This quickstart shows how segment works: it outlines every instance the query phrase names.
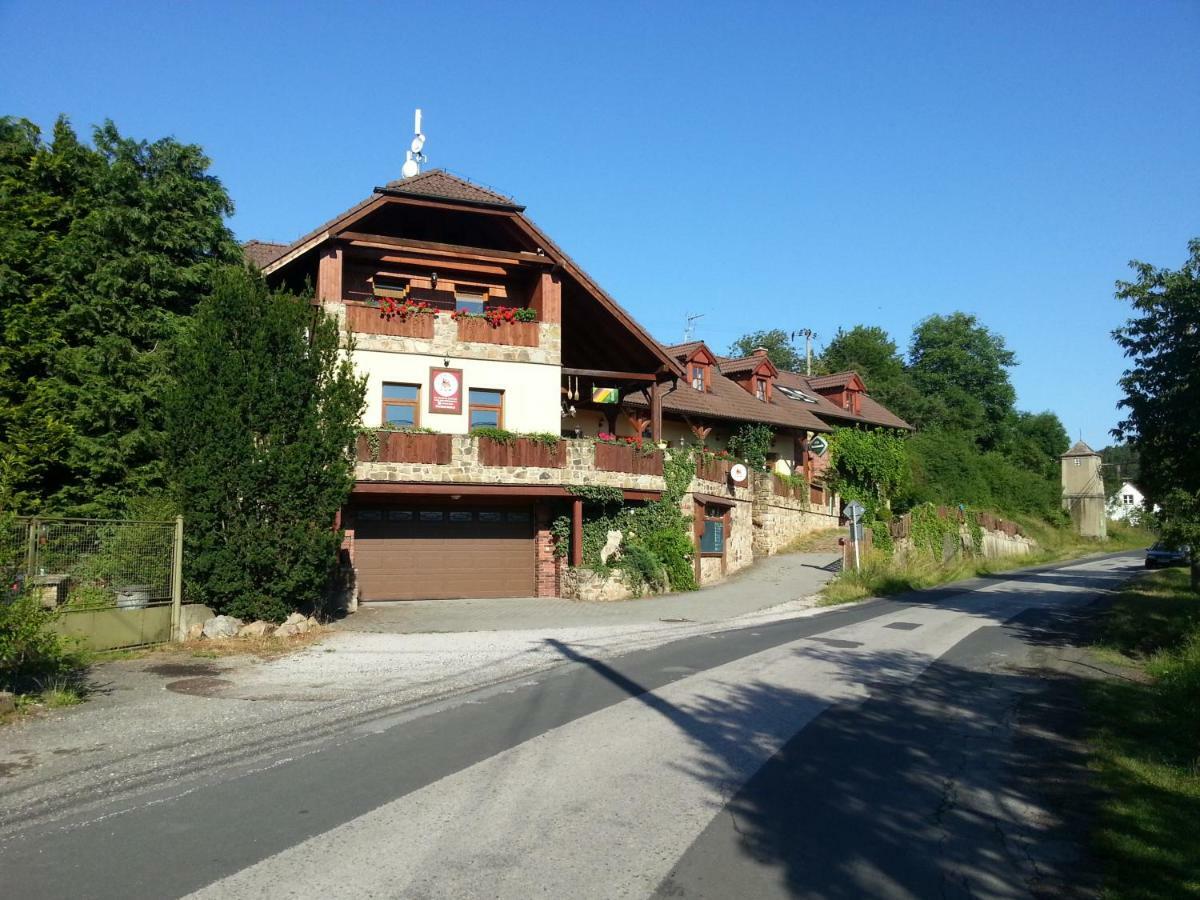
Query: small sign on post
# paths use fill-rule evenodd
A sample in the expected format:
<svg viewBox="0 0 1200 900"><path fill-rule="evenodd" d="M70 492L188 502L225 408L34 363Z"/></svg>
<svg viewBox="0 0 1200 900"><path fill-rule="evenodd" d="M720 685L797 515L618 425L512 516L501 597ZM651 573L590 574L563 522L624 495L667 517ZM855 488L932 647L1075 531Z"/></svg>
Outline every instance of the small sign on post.
<svg viewBox="0 0 1200 900"><path fill-rule="evenodd" d="M844 507L844 512L850 521L850 531L854 549L855 571L860 571L860 553L859 549L860 531L860 521L865 510L864 506L857 501L852 501Z"/></svg>

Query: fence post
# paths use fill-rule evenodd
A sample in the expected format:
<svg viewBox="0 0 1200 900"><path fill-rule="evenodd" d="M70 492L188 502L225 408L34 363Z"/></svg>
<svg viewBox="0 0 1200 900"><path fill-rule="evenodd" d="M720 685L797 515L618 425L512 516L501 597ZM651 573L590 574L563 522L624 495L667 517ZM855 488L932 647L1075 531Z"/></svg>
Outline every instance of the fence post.
<svg viewBox="0 0 1200 900"><path fill-rule="evenodd" d="M176 641L181 639L179 632L181 617L182 593L183 539L183 518L181 514L175 517L172 562L172 579L171 583L172 599L171 622L171 640Z"/></svg>
<svg viewBox="0 0 1200 900"><path fill-rule="evenodd" d="M35 517L30 519L28 523L25 572L25 583L28 584L36 574L35 568L36 564L36 549L37 535L39 528L39 520Z"/></svg>

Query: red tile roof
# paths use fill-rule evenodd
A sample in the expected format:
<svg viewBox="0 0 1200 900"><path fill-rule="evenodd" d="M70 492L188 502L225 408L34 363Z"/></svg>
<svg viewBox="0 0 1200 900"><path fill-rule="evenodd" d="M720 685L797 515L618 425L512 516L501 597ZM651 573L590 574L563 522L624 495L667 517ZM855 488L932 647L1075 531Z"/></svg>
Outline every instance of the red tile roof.
<svg viewBox="0 0 1200 900"><path fill-rule="evenodd" d="M242 245L243 252L246 259L256 267L261 268L267 265L282 254L289 245L282 243L251 240Z"/></svg>
<svg viewBox="0 0 1200 900"><path fill-rule="evenodd" d="M830 385L822 383L833 376L817 376L809 377L794 373L781 371L775 383L803 392L816 400L816 404L806 404L813 413L823 419L835 419L844 422L852 422L891 428L912 430L912 426L865 393L860 395L860 411L857 415L836 405L816 391L819 383L826 388ZM853 376L857 373L847 373Z"/></svg>
<svg viewBox="0 0 1200 900"><path fill-rule="evenodd" d="M449 173L443 169L432 169L417 175L388 182L381 190L387 193L392 193L448 199L455 201L500 206L516 210L523 209L513 199Z"/></svg>

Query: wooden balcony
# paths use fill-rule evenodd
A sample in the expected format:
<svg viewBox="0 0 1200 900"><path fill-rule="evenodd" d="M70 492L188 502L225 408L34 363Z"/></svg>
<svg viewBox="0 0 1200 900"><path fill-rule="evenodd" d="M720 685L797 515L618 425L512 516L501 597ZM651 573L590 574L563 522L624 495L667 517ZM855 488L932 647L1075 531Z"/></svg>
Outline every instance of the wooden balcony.
<svg viewBox="0 0 1200 900"><path fill-rule="evenodd" d="M362 334L374 334L432 340L434 335L434 324L436 316L432 314L415 314L404 317L394 316L390 318L382 316L379 308L368 304L347 301L345 305L346 315L346 326L349 331Z"/></svg>
<svg viewBox="0 0 1200 900"><path fill-rule="evenodd" d="M494 440L488 437L479 437L478 442L478 457L480 465L504 467L532 467L558 469L563 467L566 459L565 442L561 440L556 444L551 445L528 438L519 437L507 442Z"/></svg>
<svg viewBox="0 0 1200 900"><path fill-rule="evenodd" d="M539 347L539 330L537 322L502 322L494 326L484 319L472 318L461 318L457 320L459 341L467 342L486 343L509 346L532 347Z"/></svg>
<svg viewBox="0 0 1200 900"><path fill-rule="evenodd" d="M357 440L357 460L361 462L404 463L442 465L450 464L452 456L452 434L427 434L380 430L369 434L360 434Z"/></svg>
<svg viewBox="0 0 1200 900"><path fill-rule="evenodd" d="M657 476L663 476L663 452L657 449L651 453L644 453L632 446L616 444L595 443L595 468L600 471Z"/></svg>
<svg viewBox="0 0 1200 900"><path fill-rule="evenodd" d="M703 480L724 484L728 481L730 469L732 465L732 461L709 458L699 458L697 462L697 468L696 477Z"/></svg>
<svg viewBox="0 0 1200 900"><path fill-rule="evenodd" d="M809 502L809 492L807 483L790 482L775 473L772 477L774 495L794 499L804 502Z"/></svg>

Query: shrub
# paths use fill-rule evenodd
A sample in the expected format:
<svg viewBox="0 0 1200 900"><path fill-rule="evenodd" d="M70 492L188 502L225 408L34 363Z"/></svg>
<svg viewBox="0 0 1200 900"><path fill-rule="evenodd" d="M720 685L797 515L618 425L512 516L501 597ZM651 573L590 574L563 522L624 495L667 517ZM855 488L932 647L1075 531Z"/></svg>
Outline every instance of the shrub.
<svg viewBox="0 0 1200 900"><path fill-rule="evenodd" d="M0 599L0 689L21 693L40 688L48 680L69 675L78 665L76 654L65 645L62 638L50 628L57 615L52 611L43 609L37 597L26 591L10 599Z"/></svg>

